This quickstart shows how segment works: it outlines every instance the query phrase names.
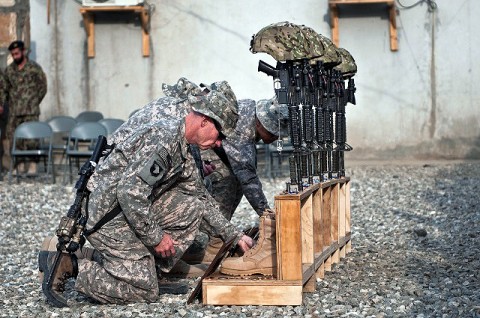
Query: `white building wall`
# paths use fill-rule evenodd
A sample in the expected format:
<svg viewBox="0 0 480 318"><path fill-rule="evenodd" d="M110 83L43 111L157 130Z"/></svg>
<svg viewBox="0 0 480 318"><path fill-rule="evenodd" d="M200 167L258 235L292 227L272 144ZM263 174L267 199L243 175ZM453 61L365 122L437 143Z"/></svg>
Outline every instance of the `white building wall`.
<svg viewBox="0 0 480 318"><path fill-rule="evenodd" d="M73 0L51 1L58 6L52 9L51 23L47 25L46 0L31 0L31 25L32 55L46 70L49 81L49 90L42 104L42 117L47 118L55 114L75 115L86 109L101 111L105 116L126 119L129 113L156 97L162 96L161 87L162 82L173 83L182 75L196 82L228 81L239 98L263 99L273 96L272 79L256 71L259 59L275 65L274 59L265 54L253 54L249 52L249 43L252 35L268 24L285 20L309 26L330 37L328 0L288 1L284 0L204 1L149 0L155 7L151 22L151 57L142 58L140 22L134 15L113 13L97 16L95 33L96 57L89 60L86 55L86 36L78 3ZM356 149L348 156L360 158L461 158L480 157L480 115L478 109L480 90L476 88L480 82L478 57L480 46L476 30L480 29L480 1L472 0L457 1L437 0L438 9L433 15L424 3L409 10L400 9L397 18L399 52L390 52L387 9L384 5L357 5L340 7L340 46L350 51L358 63L358 73L355 77L357 88L357 106L347 106L348 142Z"/></svg>

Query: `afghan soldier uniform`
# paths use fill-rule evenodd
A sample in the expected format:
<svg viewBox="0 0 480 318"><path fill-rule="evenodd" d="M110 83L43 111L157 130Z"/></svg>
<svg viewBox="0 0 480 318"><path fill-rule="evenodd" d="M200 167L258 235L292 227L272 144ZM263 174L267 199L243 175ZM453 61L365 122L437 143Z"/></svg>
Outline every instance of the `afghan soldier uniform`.
<svg viewBox="0 0 480 318"><path fill-rule="evenodd" d="M15 129L23 122L32 121L38 121L40 113L40 104L47 92L47 79L41 67L34 61L28 60L20 71L16 64L12 63L7 67L5 72L6 90L9 106L9 114L7 128L7 137L12 142Z"/></svg>
<svg viewBox="0 0 480 318"><path fill-rule="evenodd" d="M115 148L106 158L101 160L87 186L91 192L89 205L91 214L86 228L91 228L113 209L121 209L120 213L87 238L90 242L102 255L103 261L99 263L85 259L80 260L76 286L77 290L103 303L152 302L158 298L157 268L167 272L172 268L197 235L200 225L211 235L226 239L241 235L222 215L211 202L211 198L203 186L185 137L185 116L177 116L165 115L165 110L175 109L174 114L187 114L191 109L199 111L189 99L166 97L151 102L133 116L115 132L109 141L115 143ZM170 235L175 243L175 256L156 259L153 249L162 239L164 234ZM223 100L215 100L210 103L218 103L218 110L224 111Z"/></svg>
<svg viewBox="0 0 480 318"><path fill-rule="evenodd" d="M4 74L3 70L0 69L0 105L3 109L3 111L0 115L0 164L2 164L2 157L4 153L3 140L5 139L6 133L6 128L8 116L8 109L6 103L6 83Z"/></svg>

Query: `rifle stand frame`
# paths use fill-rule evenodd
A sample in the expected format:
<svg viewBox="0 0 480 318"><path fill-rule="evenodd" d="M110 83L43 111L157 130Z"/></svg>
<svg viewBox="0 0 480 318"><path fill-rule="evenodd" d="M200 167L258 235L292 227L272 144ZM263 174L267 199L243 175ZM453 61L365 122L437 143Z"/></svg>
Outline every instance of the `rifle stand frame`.
<svg viewBox="0 0 480 318"><path fill-rule="evenodd" d="M238 277L223 275L217 272L203 280L202 295L203 303L207 305L301 305L303 301L303 292L315 292L317 278L324 278L324 272L332 270L332 264L336 264L351 251L350 216L350 178L335 179L313 185L298 194L275 195L277 256L277 273L276 277L256 275L252 276Z"/></svg>

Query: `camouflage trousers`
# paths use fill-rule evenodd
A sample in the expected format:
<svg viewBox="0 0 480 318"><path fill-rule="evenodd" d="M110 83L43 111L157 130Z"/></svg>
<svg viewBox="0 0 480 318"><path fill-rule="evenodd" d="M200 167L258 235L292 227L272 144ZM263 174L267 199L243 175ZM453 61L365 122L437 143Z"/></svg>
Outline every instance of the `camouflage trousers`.
<svg viewBox="0 0 480 318"><path fill-rule="evenodd" d="M34 121L39 121L39 115L23 115L21 116L9 116L7 125L6 130L6 138L10 143L10 148L13 144L13 140L15 129L21 124L25 122ZM26 150L24 149L34 148L38 146L35 141L25 141L21 140L16 146L18 150L19 149Z"/></svg>
<svg viewBox="0 0 480 318"><path fill-rule="evenodd" d="M177 187L164 193L159 199L154 202L152 207L154 214L165 233L171 235L175 243L176 254L172 257L164 258L154 255L152 249L145 246L135 234L122 213L104 225L101 229L89 236L88 241L103 255L103 264L87 260L79 260L79 273L77 277L75 288L84 294L102 303L124 304L134 302L155 302L158 298L159 291L158 280L161 276L160 270L168 272L181 257L194 239L198 232L204 211L201 207L193 203L192 194Z"/></svg>
<svg viewBox="0 0 480 318"><path fill-rule="evenodd" d="M200 151L202 160L207 160L215 165L215 170L209 175L204 178L205 185L208 191L215 200L220 209L221 212L227 220L231 220L231 219L243 196L241 185L237 178L227 166L217 155L213 150Z"/></svg>

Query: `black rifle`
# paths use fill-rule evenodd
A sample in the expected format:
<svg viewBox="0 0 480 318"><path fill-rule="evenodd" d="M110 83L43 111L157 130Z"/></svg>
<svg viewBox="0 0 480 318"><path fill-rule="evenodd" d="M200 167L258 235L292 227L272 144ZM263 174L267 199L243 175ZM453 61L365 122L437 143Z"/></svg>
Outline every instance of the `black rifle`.
<svg viewBox="0 0 480 318"><path fill-rule="evenodd" d="M88 220L88 200L90 192L87 188L87 184L90 177L93 173L101 157L105 155L104 151L108 149L106 136L99 135L96 146L89 160L85 162L79 171L80 176L75 185L76 195L73 203L70 207L66 216L62 217L56 232L58 238L57 251L53 263L53 269L49 271L49 275L45 277L42 283L42 290L48 301L57 307L64 307L68 306L65 298L60 294L52 290L52 286L56 272L63 253L69 253L74 258L73 253L79 249L85 242L84 232L86 224ZM82 212L82 207L85 199L87 199L85 203L86 206L84 215Z"/></svg>
<svg viewBox="0 0 480 318"><path fill-rule="evenodd" d="M258 71L266 74L273 77L274 83L274 87L275 93L277 97L278 103L283 104L289 104L288 88L289 84L289 74L288 65L284 63L278 62L276 68L261 60L260 59L258 67Z"/></svg>

